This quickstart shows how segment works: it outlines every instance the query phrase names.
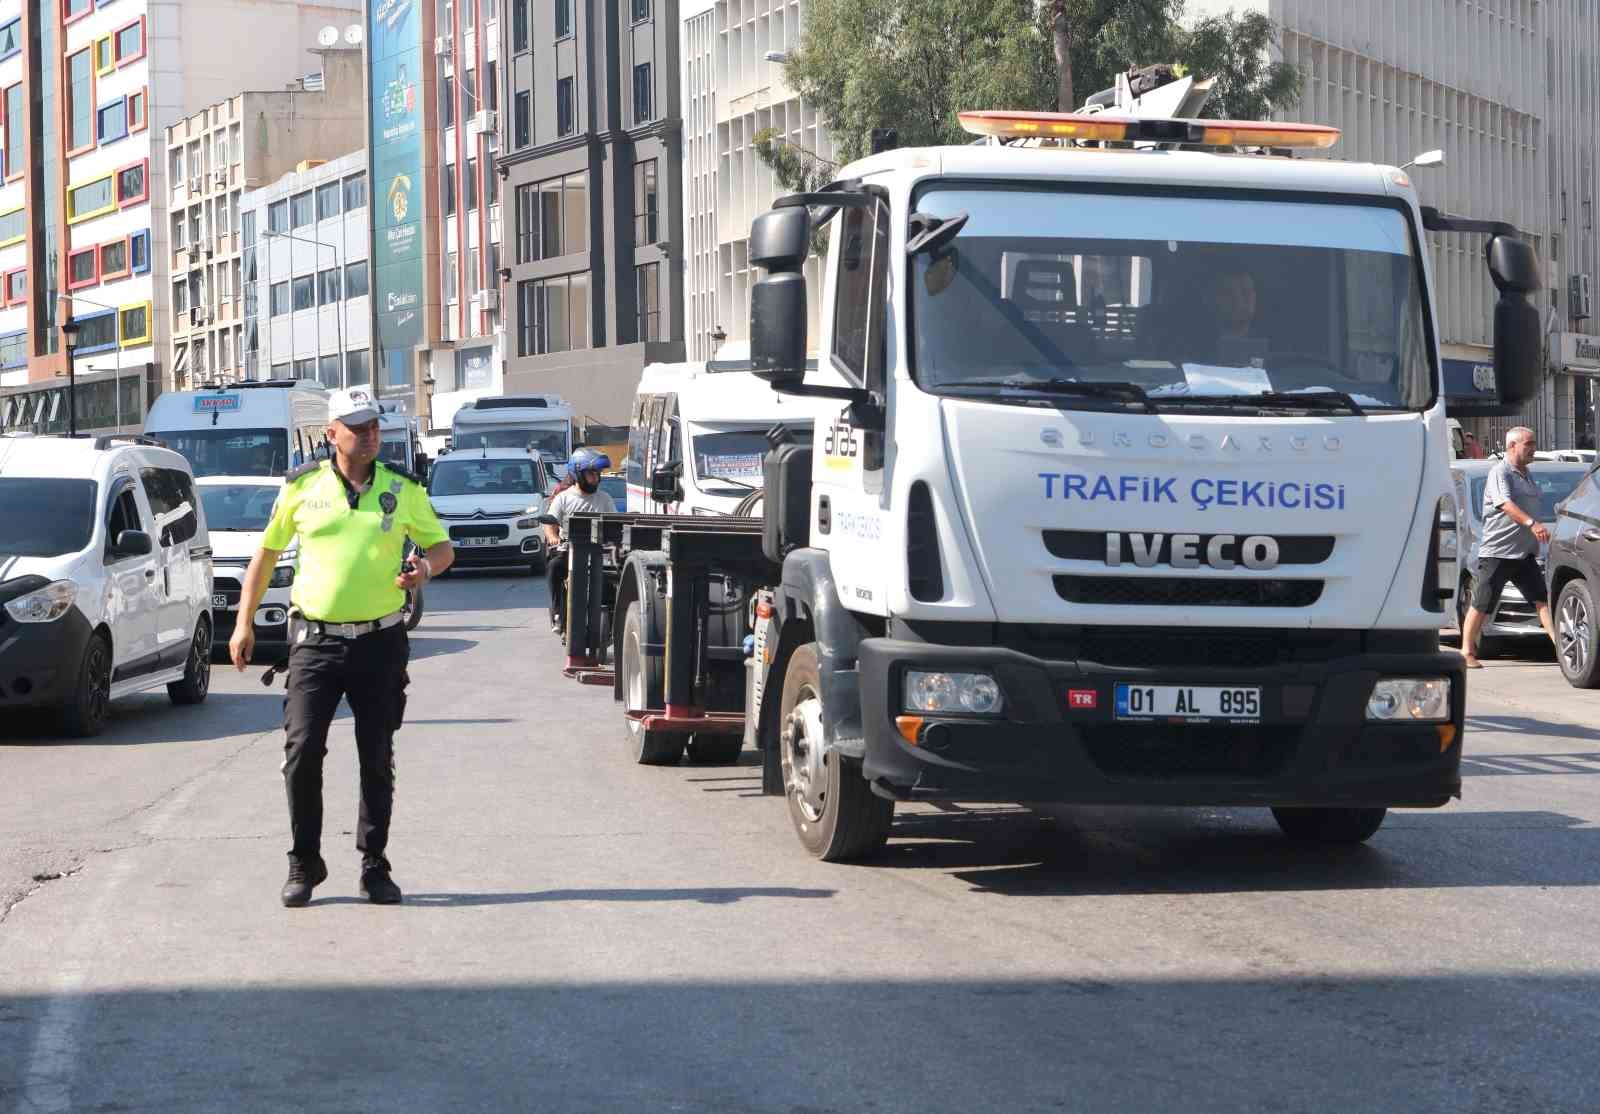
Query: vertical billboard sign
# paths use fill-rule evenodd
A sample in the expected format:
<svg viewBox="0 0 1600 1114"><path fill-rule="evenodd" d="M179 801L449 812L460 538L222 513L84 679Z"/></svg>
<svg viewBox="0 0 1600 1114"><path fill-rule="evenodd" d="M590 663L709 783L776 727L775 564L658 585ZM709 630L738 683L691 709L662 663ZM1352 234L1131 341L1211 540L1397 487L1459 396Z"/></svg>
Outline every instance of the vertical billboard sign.
<svg viewBox="0 0 1600 1114"><path fill-rule="evenodd" d="M422 177L422 107L420 95L423 58L421 5L425 0L369 0L367 7L370 217L375 385L380 389L410 388L413 351L421 341L425 267Z"/></svg>

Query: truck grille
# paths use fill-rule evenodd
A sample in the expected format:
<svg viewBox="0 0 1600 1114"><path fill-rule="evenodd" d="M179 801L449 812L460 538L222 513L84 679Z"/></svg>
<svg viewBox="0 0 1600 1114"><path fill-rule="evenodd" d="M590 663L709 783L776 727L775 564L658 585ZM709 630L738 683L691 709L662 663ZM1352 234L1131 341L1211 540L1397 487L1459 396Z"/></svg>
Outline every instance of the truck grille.
<svg viewBox="0 0 1600 1114"><path fill-rule="evenodd" d="M1060 559L1105 562L1107 551L1107 531L1059 530L1045 530L1042 535L1045 547L1052 556ZM1274 536L1279 548L1279 565L1315 565L1327 561L1334 550L1335 540L1333 536ZM1199 550L1203 552L1213 535L1200 535ZM1132 565L1133 558L1124 539L1124 561Z"/></svg>
<svg viewBox="0 0 1600 1114"><path fill-rule="evenodd" d="M1052 578L1058 595L1067 602L1113 606L1228 607L1308 607L1320 598L1324 582L1316 580L1131 577L1095 577L1057 574Z"/></svg>

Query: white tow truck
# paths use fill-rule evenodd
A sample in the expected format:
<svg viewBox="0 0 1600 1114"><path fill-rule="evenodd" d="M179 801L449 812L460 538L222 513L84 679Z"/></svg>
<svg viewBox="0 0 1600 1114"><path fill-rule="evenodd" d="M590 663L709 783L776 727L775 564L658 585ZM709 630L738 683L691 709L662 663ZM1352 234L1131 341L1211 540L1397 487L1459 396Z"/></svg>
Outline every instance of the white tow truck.
<svg viewBox="0 0 1600 1114"><path fill-rule="evenodd" d="M1289 149L1330 147L1338 131L1313 125L1216 121L1106 113L963 112L974 146L882 151L848 166L822 191L782 198L752 226L751 368L777 392L831 401L809 436L778 436L766 456L763 520L574 515L567 668L585 681L608 677L593 632L610 631L614 694L626 707L629 757L641 762L677 762L687 741L734 733L764 751L764 789L784 796L803 846L828 861L865 857L887 839L895 801L948 800L1269 807L1287 836L1344 843L1368 838L1391 807L1439 807L1459 794L1465 688L1461 659L1437 641L1457 578L1440 536L1450 514L1449 449L1426 230L1478 237L1496 288L1494 364L1502 406L1520 406L1538 384L1540 265L1532 246L1507 224L1455 218L1423 205L1398 167L1285 157ZM822 357L848 384L828 389L806 380L806 257L822 224L830 231L821 310ZM606 549L621 572L601 587Z"/></svg>

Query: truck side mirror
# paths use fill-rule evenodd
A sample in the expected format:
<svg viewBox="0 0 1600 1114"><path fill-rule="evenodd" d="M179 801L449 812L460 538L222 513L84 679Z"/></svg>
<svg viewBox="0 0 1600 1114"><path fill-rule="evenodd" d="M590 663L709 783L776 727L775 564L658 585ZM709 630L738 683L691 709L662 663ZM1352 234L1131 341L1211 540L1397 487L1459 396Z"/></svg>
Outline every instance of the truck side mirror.
<svg viewBox="0 0 1600 1114"><path fill-rule="evenodd" d="M802 383L805 373L807 318L807 295L802 268L808 256L811 229L809 210L801 204L772 210L757 217L751 226L750 261L768 272L751 290L750 352L752 372L779 390Z"/></svg>
<svg viewBox="0 0 1600 1114"><path fill-rule="evenodd" d="M681 461L657 469L651 474L650 498L657 503L672 503L681 501L684 496L679 480L682 468Z"/></svg>
<svg viewBox="0 0 1600 1114"><path fill-rule="evenodd" d="M1494 310L1494 364L1497 390L1503 406L1520 406L1538 394L1542 370L1542 347L1538 312L1527 299L1541 285L1540 264L1535 249L1527 241L1507 235L1495 235L1486 246L1486 261L1499 295Z"/></svg>

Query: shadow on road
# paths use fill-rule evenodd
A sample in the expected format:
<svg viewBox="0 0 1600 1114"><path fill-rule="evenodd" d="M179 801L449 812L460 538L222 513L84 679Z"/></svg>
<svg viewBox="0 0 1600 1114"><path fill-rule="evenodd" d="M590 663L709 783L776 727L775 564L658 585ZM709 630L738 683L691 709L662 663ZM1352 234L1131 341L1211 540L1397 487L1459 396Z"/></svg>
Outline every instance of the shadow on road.
<svg viewBox="0 0 1600 1114"><path fill-rule="evenodd" d="M426 633L426 622L424 625L410 635L410 661L416 661L470 650L480 645L477 640L432 637Z"/></svg>
<svg viewBox="0 0 1600 1114"><path fill-rule="evenodd" d="M1468 731L1500 732L1516 735L1545 736L1555 738L1574 738L1600 742L1600 730L1557 721L1541 720L1523 716L1495 715L1467 716L1465 724ZM1463 756L1463 773L1468 762L1484 757L1470 752L1472 738L1468 735L1468 753Z"/></svg>
<svg viewBox="0 0 1600 1114"><path fill-rule="evenodd" d="M764 977L688 979L497 982L488 963L480 971L457 965L448 984L352 985L291 985L190 986L71 995L64 999L0 995L0 1092L23 1110L159 1110L170 1114L225 1109L323 1111L734 1111L782 1114L923 1111L1183 1110L1189 1114L1256 1111L1593 1111L1593 1015L1600 979L1590 974L1157 977L1082 975L1071 977L791 977L778 965Z"/></svg>
<svg viewBox="0 0 1600 1114"><path fill-rule="evenodd" d="M106 730L96 738L80 739L63 736L53 716L45 712L26 712L7 717L0 726L0 748L18 745L122 746L206 741L282 728L283 717L281 680L274 688L245 693L212 691L204 704L194 707L175 707L162 692L142 694L114 701Z"/></svg>
<svg viewBox="0 0 1600 1114"><path fill-rule="evenodd" d="M712 905L729 905L752 898L830 898L836 896L836 890L784 887L699 887L695 888L569 889L522 892L488 893L425 893L405 895L405 904L426 907L468 907L560 902L693 902ZM341 896L311 901L311 905L368 904L364 898Z"/></svg>

